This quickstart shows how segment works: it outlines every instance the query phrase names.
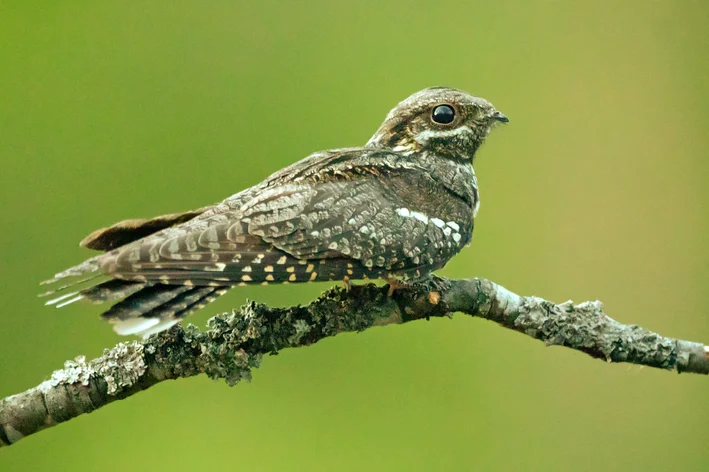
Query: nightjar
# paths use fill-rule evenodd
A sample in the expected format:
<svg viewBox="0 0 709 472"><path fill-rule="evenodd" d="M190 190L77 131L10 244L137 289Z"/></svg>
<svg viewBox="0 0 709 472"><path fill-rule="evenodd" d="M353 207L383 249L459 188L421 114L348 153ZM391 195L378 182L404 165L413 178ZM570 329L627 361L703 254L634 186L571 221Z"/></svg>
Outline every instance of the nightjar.
<svg viewBox="0 0 709 472"><path fill-rule="evenodd" d="M127 220L94 232L80 242L83 247L105 252L60 273L44 283L54 283L70 277L70 282L44 295L72 291L46 303L60 307L82 299L97 303L117 302L101 315L112 323L117 333L147 335L169 328L184 317L212 301L236 285L386 278L419 278L439 268L470 242L479 205L479 196L472 158L494 125L509 120L485 100L452 88L434 87L417 92L397 105L365 146L317 152L217 204L191 211L148 219Z"/></svg>

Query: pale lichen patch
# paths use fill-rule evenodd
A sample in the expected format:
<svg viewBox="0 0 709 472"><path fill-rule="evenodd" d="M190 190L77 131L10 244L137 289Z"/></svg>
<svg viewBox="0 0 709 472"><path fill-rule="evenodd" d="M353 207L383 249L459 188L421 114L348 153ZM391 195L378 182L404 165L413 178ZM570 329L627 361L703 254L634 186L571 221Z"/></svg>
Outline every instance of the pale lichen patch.
<svg viewBox="0 0 709 472"><path fill-rule="evenodd" d="M146 371L146 366L143 354L143 345L135 341L121 343L110 349L106 349L102 356L87 363L84 356L79 356L73 360L66 361L64 369L56 370L49 379L38 386L39 391L45 394L51 390L61 385L81 384L85 386L89 385L91 378L95 376L101 377L107 382L109 395L114 395L124 389L133 385Z"/></svg>

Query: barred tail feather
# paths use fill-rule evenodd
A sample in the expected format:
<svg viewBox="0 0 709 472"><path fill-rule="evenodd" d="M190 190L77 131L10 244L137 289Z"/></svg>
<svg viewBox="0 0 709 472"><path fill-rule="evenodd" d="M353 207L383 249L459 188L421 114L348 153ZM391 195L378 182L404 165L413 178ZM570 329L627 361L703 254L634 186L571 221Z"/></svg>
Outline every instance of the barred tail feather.
<svg viewBox="0 0 709 472"><path fill-rule="evenodd" d="M46 302L45 305L54 305L58 308L68 305L84 298L84 293L88 285L89 288L102 284L100 278L107 279L105 275L99 272L99 256L90 259L78 265L56 274L52 279L46 280L39 284L44 285L54 284L61 280L75 277L86 276L77 280L70 280L66 283L62 285L54 287L40 294L39 297L48 297L63 292L68 289L73 289L70 293L65 294L56 297Z"/></svg>
<svg viewBox="0 0 709 472"><path fill-rule="evenodd" d="M188 315L213 301L228 290L231 286L205 286L167 285L159 283L146 283L112 279L81 290L76 290L50 300L46 304L59 308L80 300L86 300L95 304L120 300L103 313L102 317L114 325L114 331L121 335L133 335L146 336L169 328ZM93 277L76 282L67 286L76 286L97 278Z"/></svg>
<svg viewBox="0 0 709 472"><path fill-rule="evenodd" d="M182 293L192 291L191 287L183 285L168 285L156 284L147 286L117 303L102 314L102 317L107 320L123 320L148 315L152 310L156 309L169 302Z"/></svg>
<svg viewBox="0 0 709 472"><path fill-rule="evenodd" d="M75 289L68 293L58 296L47 301L45 305L61 308L77 301L85 299L95 304L118 300L126 297L146 286L144 283L132 282L114 279L110 279L102 282L98 279L101 277L106 278L101 273L93 276L64 285L39 295L41 297L51 296L70 288Z"/></svg>
<svg viewBox="0 0 709 472"><path fill-rule="evenodd" d="M137 282L130 282L116 279L112 279L80 291L81 296L92 303L97 304L115 301L126 298L146 287L148 284Z"/></svg>
<svg viewBox="0 0 709 472"><path fill-rule="evenodd" d="M55 283L64 278L73 277L94 273L99 271L100 265L100 259L105 255L100 255L89 259L78 265L72 267L56 274L53 278L41 282L40 285L46 285ZM59 288L54 291L59 291L68 286L72 286L70 284Z"/></svg>
<svg viewBox="0 0 709 472"><path fill-rule="evenodd" d="M40 298L56 295L68 289L73 289L71 292L57 296L45 302L45 306L54 306L58 308L68 305L84 298L84 294L94 288L94 287L102 285L100 280L96 280L102 277L106 278L101 274L96 274L96 275L66 284L45 292L39 295Z"/></svg>
<svg viewBox="0 0 709 472"><path fill-rule="evenodd" d="M159 285L144 288L120 302L104 313L103 317L114 325L114 331L122 335L139 335L144 337L169 328L188 315L206 305L225 293L231 287L195 287Z"/></svg>

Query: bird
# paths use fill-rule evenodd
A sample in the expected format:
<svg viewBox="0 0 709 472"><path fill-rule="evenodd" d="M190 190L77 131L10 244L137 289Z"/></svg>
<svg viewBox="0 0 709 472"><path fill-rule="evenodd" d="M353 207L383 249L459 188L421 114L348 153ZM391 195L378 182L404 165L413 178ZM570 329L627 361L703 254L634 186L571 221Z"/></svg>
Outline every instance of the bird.
<svg viewBox="0 0 709 472"><path fill-rule="evenodd" d="M439 269L470 242L481 199L473 166L475 154L493 128L510 120L486 100L450 87L430 87L417 92L396 105L364 146L318 151L266 178L263 182L233 195L216 204L181 213L168 214L149 219L130 219L93 232L79 243L83 247L103 252L42 282L57 287L43 294L56 296L45 304L62 307L83 299L95 303L116 302L102 314L118 334L147 336L167 329L238 285L336 281L386 279L390 284L421 279Z"/></svg>

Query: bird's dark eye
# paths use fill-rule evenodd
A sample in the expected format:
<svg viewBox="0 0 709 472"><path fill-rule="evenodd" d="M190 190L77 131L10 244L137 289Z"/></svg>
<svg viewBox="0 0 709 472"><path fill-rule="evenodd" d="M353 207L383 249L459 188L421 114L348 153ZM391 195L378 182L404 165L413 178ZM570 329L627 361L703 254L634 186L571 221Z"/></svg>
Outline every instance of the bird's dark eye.
<svg viewBox="0 0 709 472"><path fill-rule="evenodd" d="M455 112L453 108L449 105L439 105L433 109L432 114L432 119L435 123L442 124L448 124L453 121L455 116Z"/></svg>

